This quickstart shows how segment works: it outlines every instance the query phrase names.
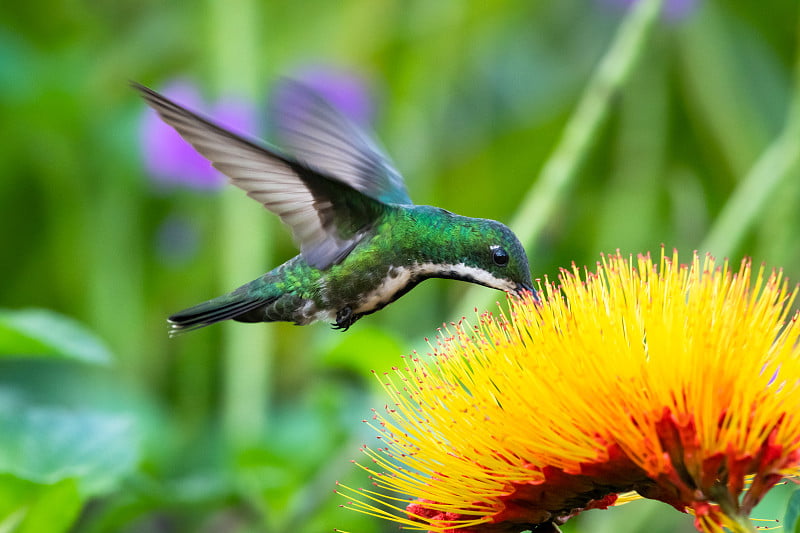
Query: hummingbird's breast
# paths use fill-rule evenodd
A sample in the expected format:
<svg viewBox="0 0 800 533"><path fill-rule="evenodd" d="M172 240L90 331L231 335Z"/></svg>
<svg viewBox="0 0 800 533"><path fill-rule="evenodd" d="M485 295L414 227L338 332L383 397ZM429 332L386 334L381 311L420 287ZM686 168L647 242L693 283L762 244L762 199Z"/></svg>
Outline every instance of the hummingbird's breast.
<svg viewBox="0 0 800 533"><path fill-rule="evenodd" d="M459 279L471 279L472 273L464 263L460 253L451 249L454 238L461 238L460 234L453 232L453 220L455 216L441 209L427 206L388 208L381 221L374 226L371 235L354 248L342 263L333 266L326 271L321 282L322 308L338 310L349 307L355 315L365 315L377 311L401 297L425 279L436 277Z"/></svg>
<svg viewBox="0 0 800 533"><path fill-rule="evenodd" d="M457 279L496 287L501 282L480 269L470 267L462 263L456 264L442 264L430 262L415 262L407 265L389 267L381 281L372 289L363 293L354 312L362 314L368 314L381 309L405 294L421 282L427 279L434 278Z"/></svg>
<svg viewBox="0 0 800 533"><path fill-rule="evenodd" d="M354 311L359 314L368 314L378 310L391 303L417 285L421 280L418 276L417 269L413 266L390 266L382 280L371 290L361 295L356 308Z"/></svg>

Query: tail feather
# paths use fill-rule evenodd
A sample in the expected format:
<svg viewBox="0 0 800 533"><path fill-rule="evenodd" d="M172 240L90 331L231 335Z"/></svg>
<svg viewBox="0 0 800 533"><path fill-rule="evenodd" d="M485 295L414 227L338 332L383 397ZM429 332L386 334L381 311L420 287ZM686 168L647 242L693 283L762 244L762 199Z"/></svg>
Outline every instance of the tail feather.
<svg viewBox="0 0 800 533"><path fill-rule="evenodd" d="M257 298L242 296L238 298L227 295L194 306L171 315L168 320L171 326L170 337L195 330L221 321L238 317L259 307L267 305L277 299L277 297L263 298Z"/></svg>

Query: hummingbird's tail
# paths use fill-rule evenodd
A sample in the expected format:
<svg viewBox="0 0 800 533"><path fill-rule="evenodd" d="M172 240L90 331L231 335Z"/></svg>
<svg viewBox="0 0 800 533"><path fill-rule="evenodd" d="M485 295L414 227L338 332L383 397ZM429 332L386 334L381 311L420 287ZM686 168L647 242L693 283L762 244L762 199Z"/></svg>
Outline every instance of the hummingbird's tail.
<svg viewBox="0 0 800 533"><path fill-rule="evenodd" d="M241 318L245 321L251 321L246 315L250 312L274 302L279 296L263 297L253 297L238 291L230 293L199 304L171 315L168 320L171 326L170 337L201 328L224 320Z"/></svg>

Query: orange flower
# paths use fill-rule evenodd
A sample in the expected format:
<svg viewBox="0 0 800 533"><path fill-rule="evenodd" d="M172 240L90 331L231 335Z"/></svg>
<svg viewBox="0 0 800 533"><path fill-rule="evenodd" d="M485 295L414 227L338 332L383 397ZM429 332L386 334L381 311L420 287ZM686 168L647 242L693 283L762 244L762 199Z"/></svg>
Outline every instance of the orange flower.
<svg viewBox="0 0 800 533"><path fill-rule="evenodd" d="M663 254L657 267L648 255L629 260L617 255L603 258L595 273L573 267L560 273L558 287L546 281L538 303L531 298L511 301L509 317L484 314L476 327L459 324L440 339L432 358L411 357L407 367L379 376L390 398L384 412L376 413L371 423L380 433L381 447L364 449L374 464L366 468L379 488L406 495L395 497L380 491L340 488L351 500L348 507L431 532L517 532L537 526L536 532L550 530L582 510L613 505L621 494L631 491L693 513L698 531L753 531L748 513L775 483L798 472L800 456L800 323L788 313L798 289L790 291L780 272L767 273L762 266L753 279L750 261L744 261L736 273L708 257L683 264Z"/></svg>

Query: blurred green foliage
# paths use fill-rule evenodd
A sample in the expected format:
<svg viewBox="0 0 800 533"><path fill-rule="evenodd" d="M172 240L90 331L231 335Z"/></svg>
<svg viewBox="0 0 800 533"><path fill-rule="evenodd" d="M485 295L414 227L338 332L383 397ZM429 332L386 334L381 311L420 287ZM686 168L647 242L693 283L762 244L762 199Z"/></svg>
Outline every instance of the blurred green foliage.
<svg viewBox="0 0 800 533"><path fill-rule="evenodd" d="M511 221L555 147L597 63L609 45L624 12L601 0L466 2L457 1L231 2L75 1L45 0L7 4L0 12L0 210L3 214L0 304L7 309L43 308L51 311L3 311L0 322L0 530L30 532L229 532L394 531L397 527L339 509L334 482L368 483L349 461L372 436L361 420L384 402L369 371L388 369L463 307L464 284L430 281L344 335L321 325L298 328L286 324L217 326L176 339L166 338L167 314L230 289L296 254L294 245L269 214L236 190L220 194L162 187L145 174L137 134L144 106L126 84L130 78L157 87L176 77L189 78L210 95L237 90L263 108L272 80L309 66L326 65L356 71L370 80L379 114L375 130L407 180L414 201L473 216ZM784 135L782 166L764 156L785 128L797 90L798 2L704 1L682 19L663 19L645 41L641 57L622 89L612 95L611 109L585 153L577 154L578 174L549 206L548 224L527 245L534 276L555 276L560 266L594 263L603 251L637 252L675 246L687 257L694 248L783 267L790 279L800 280L800 169L796 156L800 136ZM610 511L586 513L566 525L565 531L692 531L691 519L665 507L639 502ZM754 516L781 518L790 491L780 487ZM732 200L740 186L752 177L744 198L754 212L741 215ZM177 220L185 231L177 241L165 237L165 226ZM735 208L716 238L707 240L729 205ZM231 224L231 213L242 211L246 226Z"/></svg>

